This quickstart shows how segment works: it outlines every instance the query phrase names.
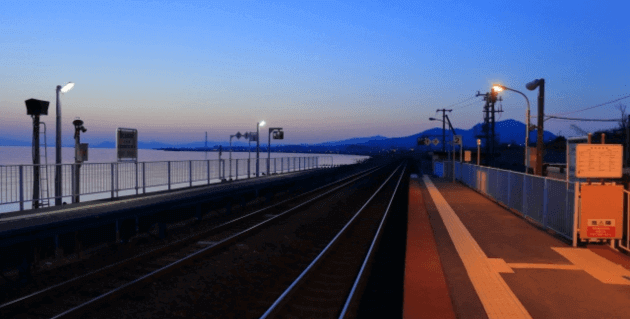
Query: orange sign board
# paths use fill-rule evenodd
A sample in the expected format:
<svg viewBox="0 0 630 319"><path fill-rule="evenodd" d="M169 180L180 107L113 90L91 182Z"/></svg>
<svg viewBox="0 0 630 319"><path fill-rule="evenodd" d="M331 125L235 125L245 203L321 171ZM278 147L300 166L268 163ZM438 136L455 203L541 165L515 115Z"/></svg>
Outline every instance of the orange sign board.
<svg viewBox="0 0 630 319"><path fill-rule="evenodd" d="M579 221L580 237L584 239L589 238L597 238L620 239L622 235L621 229L617 229L616 225L622 225L623 219L623 186L619 185L581 185L580 223Z"/></svg>

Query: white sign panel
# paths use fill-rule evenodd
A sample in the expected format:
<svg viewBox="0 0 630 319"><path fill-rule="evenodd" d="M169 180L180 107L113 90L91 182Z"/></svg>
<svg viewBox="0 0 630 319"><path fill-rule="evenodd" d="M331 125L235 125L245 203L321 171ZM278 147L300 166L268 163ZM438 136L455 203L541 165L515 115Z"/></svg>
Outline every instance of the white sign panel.
<svg viewBox="0 0 630 319"><path fill-rule="evenodd" d="M137 161L137 147L138 145L137 140L138 134L136 129L118 128L116 134L116 142L117 156L119 161L124 160L132 160Z"/></svg>
<svg viewBox="0 0 630 319"><path fill-rule="evenodd" d="M457 145L461 145L462 143L462 136L460 135L454 135L453 139L453 143Z"/></svg>
<svg viewBox="0 0 630 319"><path fill-rule="evenodd" d="M619 144L579 144L576 148L576 177L581 178L622 178L622 157L623 147Z"/></svg>

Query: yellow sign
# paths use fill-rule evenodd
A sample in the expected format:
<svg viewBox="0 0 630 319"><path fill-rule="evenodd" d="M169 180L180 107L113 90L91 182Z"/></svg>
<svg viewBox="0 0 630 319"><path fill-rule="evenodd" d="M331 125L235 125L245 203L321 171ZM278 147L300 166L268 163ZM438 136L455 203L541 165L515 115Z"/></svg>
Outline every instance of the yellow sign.
<svg viewBox="0 0 630 319"><path fill-rule="evenodd" d="M471 160L471 151L468 150L464 152L465 160L464 158L465 162L470 162Z"/></svg>
<svg viewBox="0 0 630 319"><path fill-rule="evenodd" d="M576 177L581 178L622 178L622 157L623 147L619 144L579 144L576 148Z"/></svg>

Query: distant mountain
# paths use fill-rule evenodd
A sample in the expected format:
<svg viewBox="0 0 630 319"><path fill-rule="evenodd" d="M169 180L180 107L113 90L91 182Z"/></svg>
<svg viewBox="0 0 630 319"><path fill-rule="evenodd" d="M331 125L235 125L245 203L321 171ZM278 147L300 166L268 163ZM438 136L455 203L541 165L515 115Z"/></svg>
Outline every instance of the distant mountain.
<svg viewBox="0 0 630 319"><path fill-rule="evenodd" d="M364 143L356 143L368 146L385 148L398 147L407 147L412 148L416 146L418 137L428 137L432 139L437 138L441 142L443 133L441 128L434 128L406 137L400 137L377 140L371 140ZM507 143L524 144L525 136L525 124L521 122L511 119L500 121L495 123L495 134L500 143ZM455 128L456 135L462 135L462 140L465 147L475 147L477 138L476 136L482 134L482 124L478 124L467 130ZM549 141L555 139L556 135L548 131L544 131L544 141ZM530 132L530 143L535 143L537 139L536 132ZM449 129L446 133L446 140L449 141L452 139L452 133Z"/></svg>
<svg viewBox="0 0 630 319"><path fill-rule="evenodd" d="M368 143L374 141L379 141L388 140L389 138L382 136L379 135L371 137L354 138L338 141L320 143L314 145L319 146L331 146L346 145L363 144Z"/></svg>

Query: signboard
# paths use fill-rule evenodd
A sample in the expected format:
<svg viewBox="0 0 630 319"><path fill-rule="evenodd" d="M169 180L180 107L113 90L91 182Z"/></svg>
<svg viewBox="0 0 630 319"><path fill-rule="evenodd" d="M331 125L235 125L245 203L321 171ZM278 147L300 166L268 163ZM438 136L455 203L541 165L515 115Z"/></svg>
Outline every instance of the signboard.
<svg viewBox="0 0 630 319"><path fill-rule="evenodd" d="M581 184L580 223L580 237L585 239L588 238L605 238L609 239L614 238L618 239L622 237L623 229L623 203L624 197L622 185L589 185Z"/></svg>
<svg viewBox="0 0 630 319"><path fill-rule="evenodd" d="M462 136L460 135L454 135L453 139L453 143L457 145L462 145Z"/></svg>
<svg viewBox="0 0 630 319"><path fill-rule="evenodd" d="M76 153L75 155L77 162L81 162L88 161L88 143L80 143L78 149L76 149Z"/></svg>
<svg viewBox="0 0 630 319"><path fill-rule="evenodd" d="M434 138L433 141L432 140L434 146L437 146L439 144L439 140L436 138Z"/></svg>
<svg viewBox="0 0 630 319"><path fill-rule="evenodd" d="M468 150L464 152L465 162L470 162L471 160L471 151Z"/></svg>
<svg viewBox="0 0 630 319"><path fill-rule="evenodd" d="M429 138L425 138L424 140L424 144L427 146L429 146L431 144L431 140Z"/></svg>
<svg viewBox="0 0 630 319"><path fill-rule="evenodd" d="M573 182L578 180L576 176L576 150L577 146L581 143L587 143L587 137L575 137L567 139L567 172L568 180Z"/></svg>
<svg viewBox="0 0 630 319"><path fill-rule="evenodd" d="M136 129L122 128L118 128L116 132L116 145L117 155L118 161L125 160L130 160L137 161L137 147L138 145L137 140L138 134Z"/></svg>
<svg viewBox="0 0 630 319"><path fill-rule="evenodd" d="M622 156L623 147L619 144L581 144L576 146L576 177L581 178L622 178Z"/></svg>

